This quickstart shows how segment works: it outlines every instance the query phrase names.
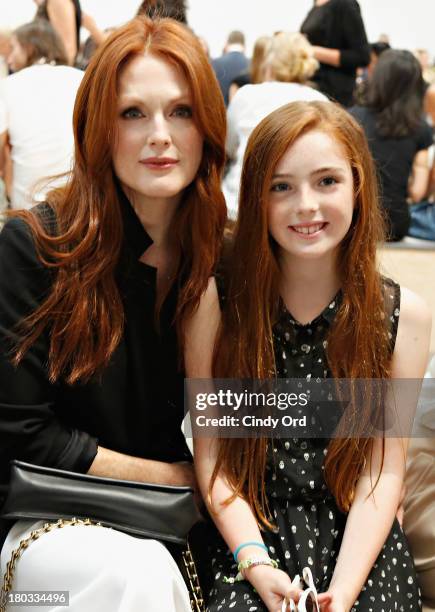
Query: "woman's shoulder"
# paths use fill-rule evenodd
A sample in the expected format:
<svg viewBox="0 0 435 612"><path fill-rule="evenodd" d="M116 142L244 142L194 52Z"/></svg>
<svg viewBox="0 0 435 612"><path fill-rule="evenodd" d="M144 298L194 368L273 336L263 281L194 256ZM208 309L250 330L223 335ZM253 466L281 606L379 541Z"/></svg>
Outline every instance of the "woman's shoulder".
<svg viewBox="0 0 435 612"><path fill-rule="evenodd" d="M13 260L31 259L36 263L40 262L37 252L35 237L32 231L31 224L32 217L38 223L47 234L55 235L57 228L55 212L52 207L46 203L41 203L26 212L26 216L15 216L8 219L3 228L0 234L0 256L3 260L6 257Z"/></svg>

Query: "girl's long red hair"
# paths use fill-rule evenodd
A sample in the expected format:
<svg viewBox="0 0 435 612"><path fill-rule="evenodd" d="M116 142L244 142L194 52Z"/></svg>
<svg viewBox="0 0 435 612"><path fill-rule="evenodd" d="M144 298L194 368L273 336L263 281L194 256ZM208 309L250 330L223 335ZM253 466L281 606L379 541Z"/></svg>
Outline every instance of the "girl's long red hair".
<svg viewBox="0 0 435 612"><path fill-rule="evenodd" d="M390 348L384 313L385 307L380 275L376 267L376 246L383 237L383 221L378 202L377 181L372 158L362 129L346 111L331 102L295 102L278 109L261 122L253 132L248 142L243 166L238 215L228 274L228 295L214 355L214 375L218 378L265 379L276 377L272 330L277 319L280 300L279 289L279 269L273 242L268 230L267 205L274 168L287 149L302 135L312 130L323 130L341 143L351 165L354 183L355 207L351 228L339 247L338 264L342 282L343 299L328 338L327 359L333 376L338 378L387 378L390 373ZM222 439L212 483L220 469L225 472L235 491L247 499L262 525L269 525L264 482L267 443L266 439ZM356 436L343 438L337 437L331 440L325 462L325 477L339 507L346 512L350 507L358 478L372 447L371 438ZM367 413L358 415L358 423L369 423L372 414L367 403Z"/></svg>
<svg viewBox="0 0 435 612"><path fill-rule="evenodd" d="M146 53L158 56L179 67L185 75L192 92L194 118L204 137L203 157L196 178L186 190L173 221L172 227L178 248L179 276L183 281L179 294L176 318L179 330L195 308L211 274L218 256L226 217L226 206L219 186L225 158L225 110L218 84L207 58L196 38L186 27L170 19L151 20L145 17L138 17L113 33L99 49L89 64L78 92L74 111L75 161L71 176L66 187L52 191L47 199L55 212L57 228L54 236L34 211L21 211L17 213L31 228L40 257L46 266L55 269L54 282L47 298L23 323L22 339L15 356L15 363L19 363L28 349L46 328L50 330L49 379L54 382L62 376L68 383L87 380L106 366L122 336L124 320L123 306L114 276L123 238L122 218L112 161L112 151L116 137L117 99L117 86L120 73L127 61L136 55Z"/></svg>

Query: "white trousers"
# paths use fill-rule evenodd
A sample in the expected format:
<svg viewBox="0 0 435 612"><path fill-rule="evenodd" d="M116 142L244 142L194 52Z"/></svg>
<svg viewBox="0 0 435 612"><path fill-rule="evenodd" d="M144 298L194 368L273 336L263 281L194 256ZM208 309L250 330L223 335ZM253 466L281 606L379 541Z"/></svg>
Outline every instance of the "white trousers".
<svg viewBox="0 0 435 612"><path fill-rule="evenodd" d="M13 591L69 591L69 607L54 605L35 608L46 612L190 612L189 594L175 562L167 550L160 542L133 537L115 530L94 526L67 526L44 534L37 540L31 543L17 563L13 584ZM19 544L20 540L29 536L32 530L42 526L45 522L19 521L11 529L2 550L0 560L1 571L3 575L12 552ZM7 607L7 612L34 612L35 607L16 605Z"/></svg>

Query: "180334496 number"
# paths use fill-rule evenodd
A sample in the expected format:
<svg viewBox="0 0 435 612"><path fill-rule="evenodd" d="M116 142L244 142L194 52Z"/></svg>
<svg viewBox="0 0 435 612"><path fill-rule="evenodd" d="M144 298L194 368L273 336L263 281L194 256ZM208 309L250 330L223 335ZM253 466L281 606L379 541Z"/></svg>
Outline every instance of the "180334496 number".
<svg viewBox="0 0 435 612"><path fill-rule="evenodd" d="M47 606L45 605L69 606L69 591L11 591L4 594L6 601L5 603L9 606L19 605L34 606Z"/></svg>

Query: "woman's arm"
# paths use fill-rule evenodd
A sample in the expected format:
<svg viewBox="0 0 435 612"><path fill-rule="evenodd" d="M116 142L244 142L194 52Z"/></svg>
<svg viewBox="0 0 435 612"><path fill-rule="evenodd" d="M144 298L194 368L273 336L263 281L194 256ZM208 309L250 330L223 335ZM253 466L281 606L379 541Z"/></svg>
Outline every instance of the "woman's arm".
<svg viewBox="0 0 435 612"><path fill-rule="evenodd" d="M261 533L251 508L245 500L239 497L229 504L223 503L231 496L233 491L224 474L218 474L209 498L209 486L216 461L219 439L201 438L194 438L194 462L199 486L208 509L216 525L232 552L241 544L250 541L263 542ZM213 351L217 332L220 322L219 303L215 280L210 278L208 287L202 298L198 309L191 319L186 329L186 350L185 361L187 378L211 379ZM290 577L283 572L268 566L259 566L245 570L245 576L259 593L269 610L274 611L281 607L283 597L291 592L295 598L299 592L292 587ZM269 559L268 553L259 547L249 546L242 549L237 557L239 562L252 557Z"/></svg>
<svg viewBox="0 0 435 612"><path fill-rule="evenodd" d="M200 488L207 506L211 513L215 522L232 552L236 549L239 544L251 540L262 542L262 537L256 521L250 508L244 500L238 498L228 506L222 506L223 502L232 495L232 491L223 474L219 475L213 488L211 498L208 497L209 486L216 460L218 448L218 439L195 437L194 442L194 451L195 467ZM212 379L212 365L213 351L217 332L220 322L220 315L219 302L215 280L212 278L196 312L187 325L185 342L186 352L185 359L187 378ZM261 548L256 548L251 551L257 556L262 556ZM245 556L249 551L244 549ZM240 552L240 560L244 557Z"/></svg>
<svg viewBox="0 0 435 612"><path fill-rule="evenodd" d="M47 11L50 23L56 31L61 39L64 45L69 65L73 65L77 52L77 38L75 9L73 3L69 0L50 0L47 4Z"/></svg>
<svg viewBox="0 0 435 612"><path fill-rule="evenodd" d="M97 476L108 477L118 479L160 484L166 484L176 486L188 486L197 491L197 485L194 471L191 463L186 462L174 463L170 463L136 457L113 451L98 445L97 453L88 471L89 474Z"/></svg>
<svg viewBox="0 0 435 612"><path fill-rule="evenodd" d="M24 318L38 307L51 288L52 279L49 271L40 262L28 227L21 219L13 219L8 222L0 235L0 481L6 481L9 471L9 462L13 459L20 459L31 463L79 472L110 477L168 484L195 486L193 467L188 464L172 464L128 456L99 446L94 437L60 421L57 410L57 386L50 383L47 376L47 366L49 347L49 334L45 331L35 342L17 367L13 367L11 360L14 346L18 340L17 327ZM47 206L47 224L54 222L54 215Z"/></svg>
<svg viewBox="0 0 435 612"><path fill-rule="evenodd" d="M82 24L81 22L82 27L86 29L98 47L108 36L110 34L101 30L97 25L94 18L90 15L88 13L82 12Z"/></svg>
<svg viewBox="0 0 435 612"><path fill-rule="evenodd" d="M412 174L408 188L408 192L410 197L413 202L419 202L427 195L429 188L430 173L429 154L429 150L425 149L419 151L415 156L412 170Z"/></svg>
<svg viewBox="0 0 435 612"><path fill-rule="evenodd" d="M357 485L355 499L349 513L342 543L328 593L332 598L331 606L325 608L325 612L348 612L355 602L379 553L391 529L399 502L405 471L407 439L386 437L384 462L381 475L373 494L371 494L372 484L376 482L381 463L381 439L375 439L371 473L369 471L369 462ZM392 365L392 379L423 379L428 357L431 322L431 314L423 300L405 288L402 292L400 318Z"/></svg>
<svg viewBox="0 0 435 612"><path fill-rule="evenodd" d="M340 67L340 57L341 53L339 49L334 49L325 47L317 46L313 46L314 57L321 63L329 65L336 67Z"/></svg>

